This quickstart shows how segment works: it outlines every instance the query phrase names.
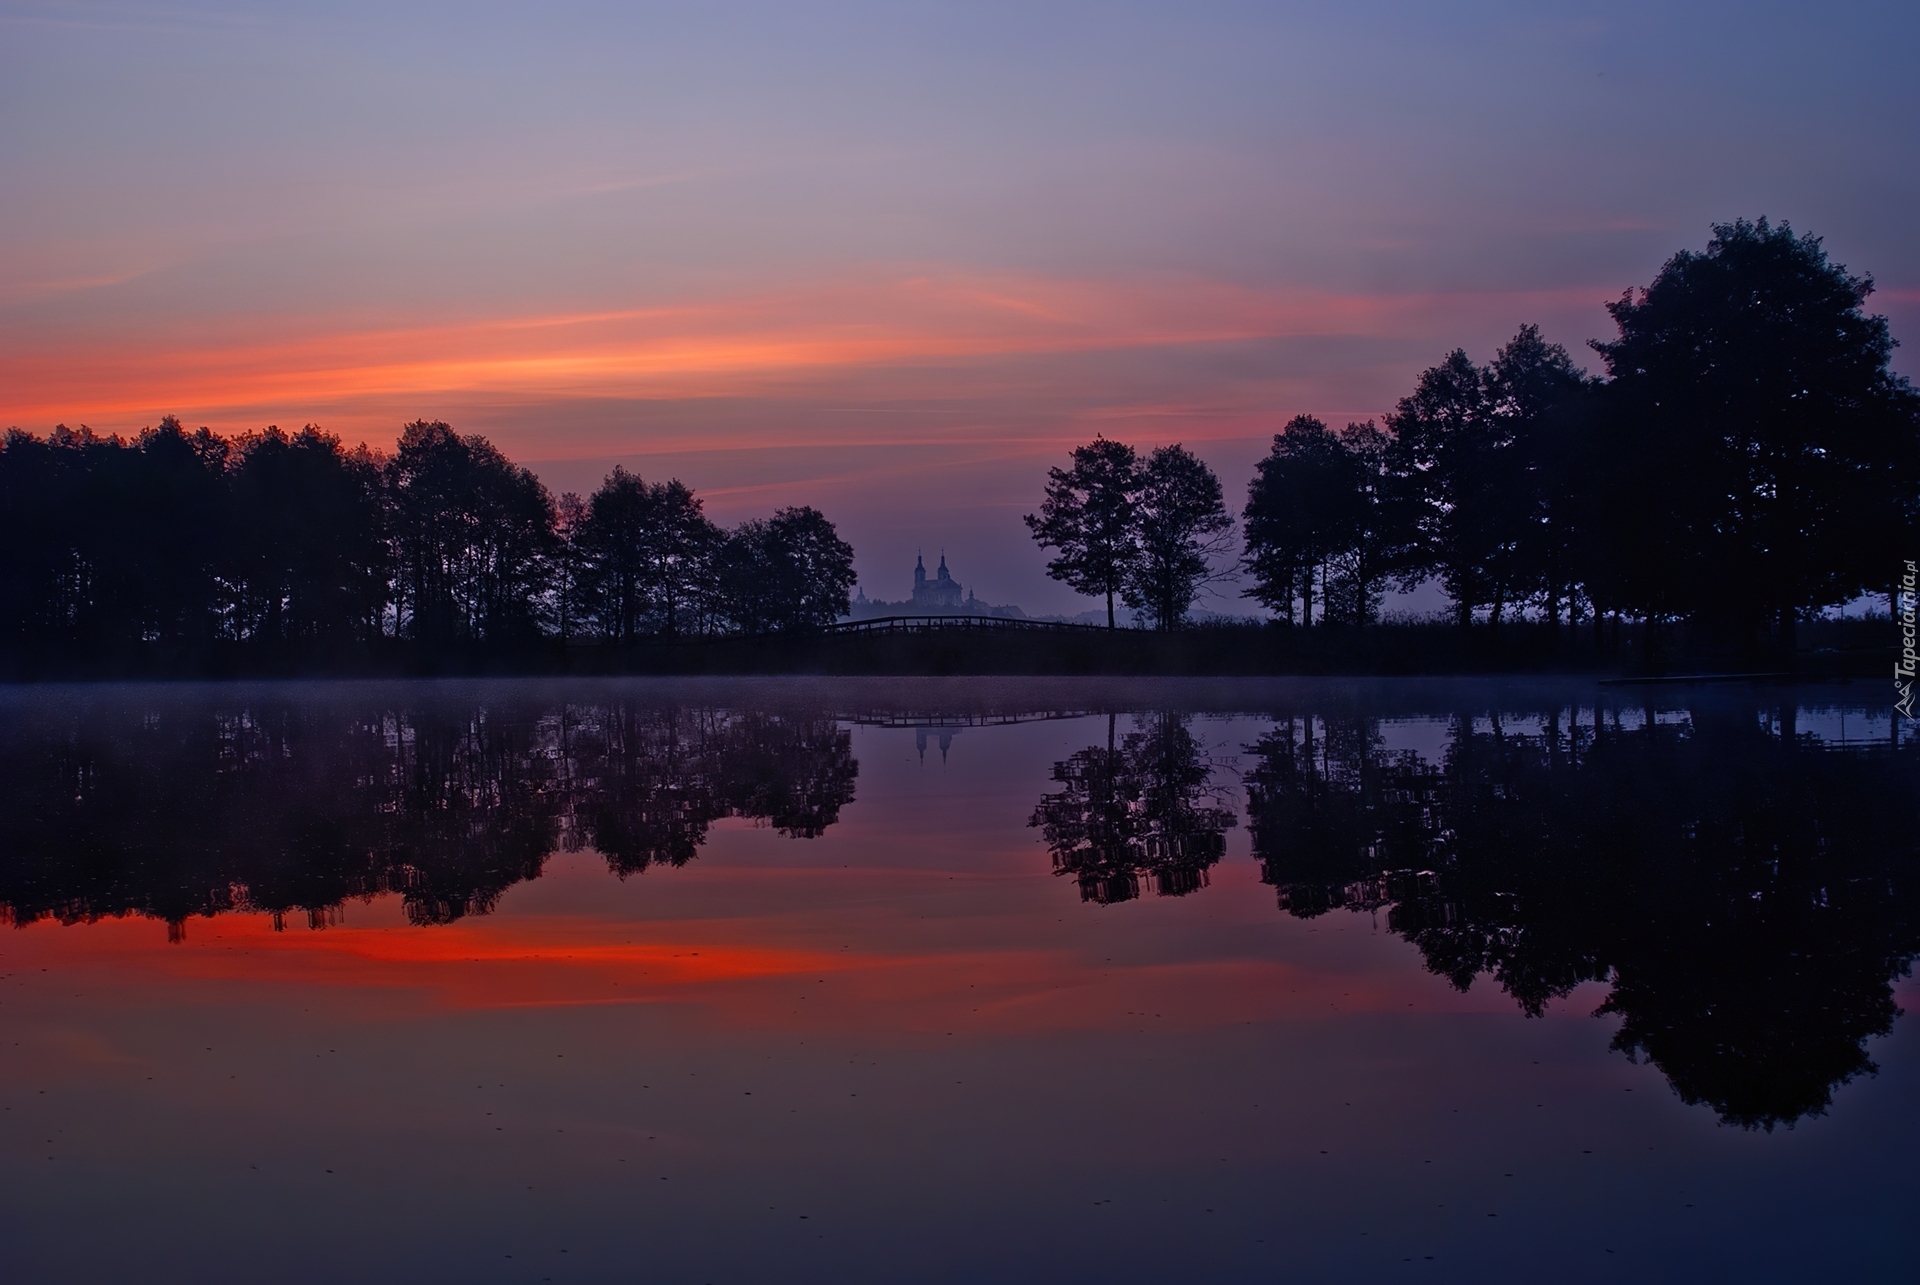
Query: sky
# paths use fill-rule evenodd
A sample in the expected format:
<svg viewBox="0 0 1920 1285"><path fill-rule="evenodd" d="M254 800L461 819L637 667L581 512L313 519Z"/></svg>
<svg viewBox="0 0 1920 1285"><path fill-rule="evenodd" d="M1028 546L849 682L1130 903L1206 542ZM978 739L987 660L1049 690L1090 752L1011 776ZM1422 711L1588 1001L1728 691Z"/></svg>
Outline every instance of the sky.
<svg viewBox="0 0 1920 1285"><path fill-rule="evenodd" d="M1145 447L1181 441L1215 466L1236 509L1253 463L1294 413L1342 423L1381 415L1453 347L1481 360L1529 321L1593 367L1586 341L1611 335L1603 303L1649 281L1672 252L1706 244L1711 222L1765 215L1822 236L1835 259L1874 278L1907 374L1920 374L1920 76L1920 6L1893 4L1218 3L688 4L94 4L0 3L0 426L134 432L168 414L225 432L309 423L384 448L416 417L484 434L559 490L590 491L614 464L693 486L722 523L801 503L821 507L852 542L868 596L903 598L919 550L986 599L1050 613L1094 606L1049 580L1019 517L1037 506L1047 467L1099 432Z"/></svg>

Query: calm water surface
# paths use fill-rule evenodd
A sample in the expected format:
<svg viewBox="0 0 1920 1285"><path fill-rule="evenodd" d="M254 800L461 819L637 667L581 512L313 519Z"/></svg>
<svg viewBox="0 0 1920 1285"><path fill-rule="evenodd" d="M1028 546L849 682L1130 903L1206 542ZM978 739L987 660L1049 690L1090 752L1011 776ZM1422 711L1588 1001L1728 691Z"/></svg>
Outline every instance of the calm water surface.
<svg viewBox="0 0 1920 1285"><path fill-rule="evenodd" d="M0 1088L0 1226L10 1281L1052 1281L1912 1279L1920 1073L1909 965L1920 948L1920 758L1876 685L1747 690L1604 689L1586 682L776 682L17 688L0 701Z"/></svg>

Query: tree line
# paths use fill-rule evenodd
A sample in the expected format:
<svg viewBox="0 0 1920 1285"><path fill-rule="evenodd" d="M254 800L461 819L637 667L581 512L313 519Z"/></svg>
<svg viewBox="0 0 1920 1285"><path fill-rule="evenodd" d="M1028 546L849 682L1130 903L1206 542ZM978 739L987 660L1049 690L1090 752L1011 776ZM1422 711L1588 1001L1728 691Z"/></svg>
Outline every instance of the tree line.
<svg viewBox="0 0 1920 1285"><path fill-rule="evenodd" d="M434 648L521 648L544 640L630 642L637 639L794 630L830 622L848 610L853 551L818 510L794 506L724 531L704 514L701 500L678 480L650 483L618 466L591 497L559 496L481 436L459 434L443 422L407 424L392 454L354 447L311 425L291 435L276 427L230 439L168 419L131 440L58 426L45 438L12 429L0 444L0 632L15 657L105 661L141 654L194 658L221 644L240 644L257 654L333 659L388 639Z"/></svg>
<svg viewBox="0 0 1920 1285"><path fill-rule="evenodd" d="M1242 513L1244 592L1287 625L1376 621L1386 589L1437 581L1461 625L1531 616L1551 623L1635 619L1656 628L1685 619L1716 641L1743 647L1766 635L1790 649L1798 619L1869 593L1891 593L1920 519L1920 394L1889 367L1894 344L1885 318L1864 311L1874 283L1829 260L1820 239L1762 219L1715 225L1706 250L1674 254L1648 287L1607 304L1618 336L1594 345L1605 374L1591 377L1532 324L1480 366L1459 349L1425 372L1386 418L1334 429L1308 414L1292 418L1257 465ZM1231 521L1214 473L1177 444L1140 459L1130 447L1101 438L1074 451L1070 468L1051 470L1041 511L1026 520L1037 542L1059 551L1047 572L1087 595L1121 598L1159 628L1178 627L1211 581L1224 578Z"/></svg>

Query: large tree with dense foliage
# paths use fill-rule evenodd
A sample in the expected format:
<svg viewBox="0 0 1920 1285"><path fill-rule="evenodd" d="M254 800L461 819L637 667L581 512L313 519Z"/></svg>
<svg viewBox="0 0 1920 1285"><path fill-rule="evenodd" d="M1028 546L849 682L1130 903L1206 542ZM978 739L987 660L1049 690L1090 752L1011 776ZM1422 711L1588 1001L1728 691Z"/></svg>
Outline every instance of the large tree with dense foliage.
<svg viewBox="0 0 1920 1285"><path fill-rule="evenodd" d="M650 544L654 543L654 512L647 486L640 477L617 465L588 503L585 519L573 533L577 546L585 551L584 564L603 638L623 643L648 632L643 587Z"/></svg>
<svg viewBox="0 0 1920 1285"><path fill-rule="evenodd" d="M1485 369L1484 378L1493 416L1504 425L1513 464L1504 470L1513 520L1503 533L1508 542L1497 572L1504 580L1506 601L1538 604L1547 620L1557 621L1563 605L1571 615L1579 595L1583 476L1581 448L1592 428L1591 401L1597 383L1575 364L1565 347L1545 341L1537 325L1524 325Z"/></svg>
<svg viewBox="0 0 1920 1285"><path fill-rule="evenodd" d="M1410 569L1438 577L1463 625L1483 606L1496 623L1508 611L1550 596L1557 605L1567 593L1571 570L1559 545L1572 511L1563 494L1564 471L1554 467L1554 433L1570 421L1568 408L1586 394L1589 383L1562 346L1545 343L1535 325L1524 326L1487 367L1476 367L1461 349L1426 371L1386 421L1394 436L1392 458L1415 538Z"/></svg>
<svg viewBox="0 0 1920 1285"><path fill-rule="evenodd" d="M15 655L41 655L53 650L88 650L99 642L96 616L102 552L90 527L97 508L91 501L93 463L100 455L124 447L98 438L83 427L75 432L60 424L45 440L14 428L0 444L0 542L7 554L0 558L0 622L6 647Z"/></svg>
<svg viewBox="0 0 1920 1285"><path fill-rule="evenodd" d="M798 631L829 624L848 612L855 579L852 547L840 538L833 524L817 510L805 506L781 509L767 520L749 520L730 532L718 556L719 591L728 617L736 627L751 633Z"/></svg>
<svg viewBox="0 0 1920 1285"><path fill-rule="evenodd" d="M378 634L389 587L379 460L364 448L345 452L339 439L310 425L291 436L276 427L239 438L231 480L233 524L236 536L231 557L234 635L271 647L361 640Z"/></svg>
<svg viewBox="0 0 1920 1285"><path fill-rule="evenodd" d="M1829 260L1820 239L1762 219L1716 225L1705 251L1682 251L1668 260L1649 287L1609 304L1619 337L1594 345L1608 366L1605 419L1611 471L1592 480L1615 498L1608 548L1625 599L1643 615L1690 614L1737 637L1771 624L1781 645L1791 648L1795 621L1802 614L1889 586L1920 496L1920 405L1910 384L1889 369L1893 342L1885 318L1864 311L1874 283Z"/></svg>
<svg viewBox="0 0 1920 1285"><path fill-rule="evenodd" d="M1321 620L1365 625L1375 618L1386 581L1408 561L1405 507L1390 471L1392 438L1371 421L1350 424L1337 435L1315 416L1298 415L1275 437L1269 454L1257 463L1244 510L1245 550L1242 566L1253 582L1244 592L1292 625L1298 605L1300 624L1311 625L1316 597L1321 604Z"/></svg>
<svg viewBox="0 0 1920 1285"><path fill-rule="evenodd" d="M1404 580L1410 557L1410 531L1405 498L1396 486L1392 470L1392 436L1371 420L1346 425L1339 442L1349 458L1355 487L1345 546L1336 552L1323 579L1323 616L1354 625L1367 625L1376 621L1387 582L1397 576Z"/></svg>
<svg viewBox="0 0 1920 1285"><path fill-rule="evenodd" d="M1246 551L1243 566L1253 581L1245 593L1292 625L1296 603L1301 606L1302 625L1311 625L1317 587L1324 586L1332 560L1352 543L1357 526L1362 483L1358 461L1321 419L1309 415L1297 415L1274 437L1270 453L1256 464L1243 513Z"/></svg>
<svg viewBox="0 0 1920 1285"><path fill-rule="evenodd" d="M230 498L224 481L231 445L204 427L190 433L171 415L138 436L133 453L107 457L121 467L109 469L109 515L119 518L140 637L176 654L200 652L220 634L219 575L229 548Z"/></svg>
<svg viewBox="0 0 1920 1285"><path fill-rule="evenodd" d="M0 450L0 533L6 538L6 571L0 582L8 636L17 654L87 659L107 665L140 651L186 661L200 656L223 633L223 576L230 553L230 497L225 479L231 444L203 428L191 433L169 416L131 441L58 427L44 440L13 430Z"/></svg>
<svg viewBox="0 0 1920 1285"><path fill-rule="evenodd" d="M714 561L724 537L704 515L702 502L679 480L651 484L617 466L587 504L583 520L571 534L583 557L583 574L605 638L625 642L641 636L673 636L698 629L706 617L703 608L712 594Z"/></svg>
<svg viewBox="0 0 1920 1285"><path fill-rule="evenodd" d="M515 465L483 437L458 435L444 422L419 421L406 426L386 474L392 502L396 592L404 634L427 643L476 642L497 643L531 638L539 632L548 556L554 551L554 502L544 485L530 471Z"/></svg>

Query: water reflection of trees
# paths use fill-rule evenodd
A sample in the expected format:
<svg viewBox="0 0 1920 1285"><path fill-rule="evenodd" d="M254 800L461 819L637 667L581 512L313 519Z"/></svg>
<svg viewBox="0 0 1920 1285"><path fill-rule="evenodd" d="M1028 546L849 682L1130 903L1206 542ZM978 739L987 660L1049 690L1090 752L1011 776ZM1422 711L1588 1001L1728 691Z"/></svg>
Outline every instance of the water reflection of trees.
<svg viewBox="0 0 1920 1285"><path fill-rule="evenodd" d="M1134 729L1116 744L1115 718L1108 716L1106 744L1089 746L1054 765L1052 779L1064 788L1043 796L1028 824L1041 828L1057 874L1074 877L1083 900L1106 904L1138 898L1143 875L1158 895L1180 896L1207 885L1209 869L1225 854L1224 834L1236 821L1212 781L1213 765L1183 717L1168 712L1137 716Z"/></svg>
<svg viewBox="0 0 1920 1285"><path fill-rule="evenodd" d="M550 853L594 848L623 877L656 864L681 865L695 857L714 821L747 817L797 839L822 835L852 798L857 771L849 733L829 714L750 712L612 704L521 709L487 706L372 711L286 704L215 713L189 707L27 711L0 739L0 915L21 923L49 917L71 922L133 913L163 918L177 935L189 916L246 908L325 925L345 900L395 891L414 923L442 923L491 910L509 886L539 876Z"/></svg>
<svg viewBox="0 0 1920 1285"><path fill-rule="evenodd" d="M1252 849L1289 913L1311 916L1336 906L1386 912L1387 926L1418 946L1428 967L1463 989L1488 974L1531 1015L1587 980L1611 985L1600 1012L1620 1018L1614 1048L1659 1066L1686 1102L1710 1104L1729 1123L1766 1128L1825 1110L1837 1085L1875 1070L1864 1041L1889 1030L1896 1013L1891 986L1920 951L1920 830L1915 755L1903 748L1828 750L1809 738L1771 733L1754 710L1697 708L1685 724L1561 727L1555 718L1516 732L1495 719L1457 718L1442 763L1383 750L1378 722L1280 724L1257 744L1247 782Z"/></svg>

